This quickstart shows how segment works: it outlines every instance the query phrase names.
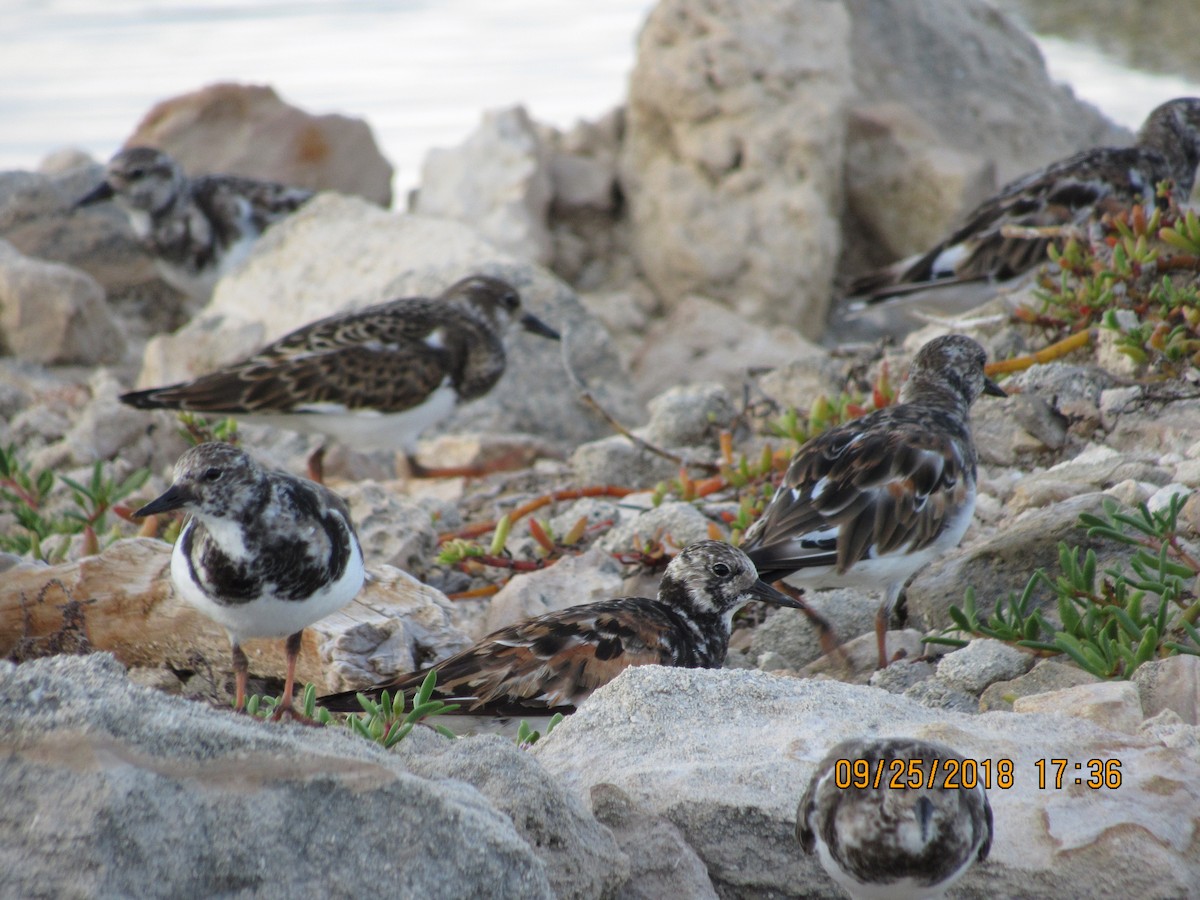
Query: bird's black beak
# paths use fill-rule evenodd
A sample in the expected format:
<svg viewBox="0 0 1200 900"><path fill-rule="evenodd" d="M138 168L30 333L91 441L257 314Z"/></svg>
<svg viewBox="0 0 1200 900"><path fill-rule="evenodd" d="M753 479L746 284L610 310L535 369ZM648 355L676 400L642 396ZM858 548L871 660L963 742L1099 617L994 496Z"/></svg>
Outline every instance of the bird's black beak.
<svg viewBox="0 0 1200 900"><path fill-rule="evenodd" d="M557 331L530 313L524 313L519 320L522 327L527 331L554 340L560 340L561 336Z"/></svg>
<svg viewBox="0 0 1200 900"><path fill-rule="evenodd" d="M805 609L804 605L798 601L786 595L760 578L750 589L750 593L753 599L774 605L800 609Z"/></svg>
<svg viewBox="0 0 1200 900"><path fill-rule="evenodd" d="M1006 392L996 383L989 378L985 378L983 393L993 396L1004 397L1008 396Z"/></svg>
<svg viewBox="0 0 1200 900"><path fill-rule="evenodd" d="M115 194L114 190L107 180L102 180L98 186L86 195L75 202L72 208L76 209L108 200L112 198Z"/></svg>
<svg viewBox="0 0 1200 900"><path fill-rule="evenodd" d="M194 499L193 493L177 485L172 485L167 491L157 498L139 509L132 514L135 519L179 509Z"/></svg>

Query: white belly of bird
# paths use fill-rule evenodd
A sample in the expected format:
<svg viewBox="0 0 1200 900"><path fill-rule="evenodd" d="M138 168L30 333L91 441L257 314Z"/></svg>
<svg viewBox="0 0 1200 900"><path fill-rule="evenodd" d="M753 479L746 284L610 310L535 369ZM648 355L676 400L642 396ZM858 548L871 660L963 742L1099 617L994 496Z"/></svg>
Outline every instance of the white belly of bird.
<svg viewBox="0 0 1200 900"><path fill-rule="evenodd" d="M250 638L275 638L288 636L297 632L343 607L356 596L363 584L365 575L362 553L357 540L352 542L350 558L341 577L301 600L284 600L268 592L247 602L230 605L219 603L191 579L189 566L183 550L183 540L177 540L172 554L171 576L174 587L184 601L224 628L235 643Z"/></svg>
<svg viewBox="0 0 1200 900"><path fill-rule="evenodd" d="M869 556L854 563L846 573L838 574L835 566L817 566L800 570L785 579L789 584L814 589L857 588L879 589L889 584L901 584L922 568L957 547L972 521L976 493L972 491L953 518L947 521L944 530L934 541L916 552L906 552L906 547L877 557L872 547Z"/></svg>
<svg viewBox="0 0 1200 900"><path fill-rule="evenodd" d="M307 404L302 413L237 414L238 421L299 431L326 435L353 449L412 452L420 435L430 427L446 418L455 408L458 395L448 381L438 387L419 405L397 413L383 413L372 410L353 410L334 403Z"/></svg>
<svg viewBox="0 0 1200 900"><path fill-rule="evenodd" d="M157 260L157 266L164 281L183 293L197 300L206 301L210 298L217 282L226 274L243 263L250 253L258 237L256 233L245 233L216 258L215 264L198 271L191 271L187 268L161 259Z"/></svg>

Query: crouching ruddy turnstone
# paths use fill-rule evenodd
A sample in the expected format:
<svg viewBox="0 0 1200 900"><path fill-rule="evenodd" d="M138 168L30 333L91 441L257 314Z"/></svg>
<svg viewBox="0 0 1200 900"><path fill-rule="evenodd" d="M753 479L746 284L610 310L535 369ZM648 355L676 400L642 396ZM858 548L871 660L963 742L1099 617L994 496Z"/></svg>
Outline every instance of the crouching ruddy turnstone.
<svg viewBox="0 0 1200 900"><path fill-rule="evenodd" d="M855 900L913 900L939 897L977 861L983 862L989 854L993 830L992 810L980 779L971 775L972 765L946 745L913 739L848 740L835 746L817 768L797 808L796 837L806 853L816 852L825 871Z"/></svg>
<svg viewBox="0 0 1200 900"><path fill-rule="evenodd" d="M248 255L251 246L268 226L299 208L313 196L313 191L231 175L209 175L189 179L175 161L163 151L146 147L133 147L118 152L107 165L104 179L94 190L76 202L76 208L111 199L125 212L135 233L155 259L163 279L183 293L206 302L219 278Z"/></svg>
<svg viewBox="0 0 1200 900"><path fill-rule="evenodd" d="M1003 396L1005 392L984 375L986 353L978 343L964 335L949 335L929 341L918 351L896 404L831 429L806 442L795 454L781 483L761 517L748 529L742 547L766 581L794 576L795 583L811 588L860 587L883 589L886 594L875 619L880 667L887 666L886 631L890 613L906 581L919 569L958 544L971 521L975 505L977 456L968 425L969 408L981 393Z"/></svg>
<svg viewBox="0 0 1200 900"><path fill-rule="evenodd" d="M857 280L847 291L850 296L864 295L868 303L927 288L985 279L998 281L1012 278L1047 260L1047 246L1059 238L1038 230L1074 226L1083 228L1104 214L1140 204L1147 208L1164 203L1156 195L1156 186L1165 179L1173 182L1178 201L1185 202L1192 191L1200 158L1200 98L1176 98L1154 109L1143 124L1132 147L1093 147L1012 181L966 216L964 224L917 260L906 260ZM1004 233L1011 226L1029 231Z"/></svg>
<svg viewBox="0 0 1200 900"><path fill-rule="evenodd" d="M522 313L518 291L500 279L477 275L457 281L436 298L410 297L328 317L297 329L244 360L191 381L122 395L122 402L142 409L165 408L232 415L244 421L324 434L359 449L404 450L414 474L430 474L412 458L418 436L427 428L449 415L459 402L483 396L498 382L506 366L505 336L511 325L557 341L559 334L531 313ZM320 450L309 467L318 468Z"/></svg>
<svg viewBox="0 0 1200 900"><path fill-rule="evenodd" d="M430 667L438 673L436 694L462 703L462 712L477 715L550 715L556 712L568 713L628 667L649 664L694 668L720 668L728 649L733 614L748 602L757 601L798 608L800 604L760 580L750 560L742 552L722 542L707 540L688 545L667 566L655 599L637 597L616 599L572 607L524 621L492 633L472 647ZM376 698L384 689L408 691L420 686L429 669L360 692ZM349 691L320 698L318 704L335 711L359 710L355 692Z"/></svg>
<svg viewBox="0 0 1200 900"><path fill-rule="evenodd" d="M244 707L249 662L240 644L249 637L286 637L287 671L280 713L291 712L295 670L303 629L350 602L364 583L363 554L346 505L334 493L312 482L264 468L243 451L228 444L212 442L192 447L176 462L172 487L133 514L139 517L180 509L191 513L174 544L170 568L173 585L184 600L225 628L230 637L236 682L236 707Z"/></svg>

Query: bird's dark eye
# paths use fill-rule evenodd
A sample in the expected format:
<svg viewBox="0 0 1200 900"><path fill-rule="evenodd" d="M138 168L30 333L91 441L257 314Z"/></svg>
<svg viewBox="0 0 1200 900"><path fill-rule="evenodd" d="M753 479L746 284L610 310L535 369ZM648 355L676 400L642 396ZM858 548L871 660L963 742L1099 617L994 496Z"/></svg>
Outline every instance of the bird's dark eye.
<svg viewBox="0 0 1200 900"><path fill-rule="evenodd" d="M730 567L724 563L719 562L712 565L711 570L716 576L724 578L730 575L731 571Z"/></svg>
<svg viewBox="0 0 1200 900"><path fill-rule="evenodd" d="M514 292L508 292L502 297L501 302L505 309L511 312L517 309L519 305L519 296Z"/></svg>
<svg viewBox="0 0 1200 900"><path fill-rule="evenodd" d="M135 168L127 171L126 176L132 180L136 180L145 176L147 170L140 168Z"/></svg>
<svg viewBox="0 0 1200 900"><path fill-rule="evenodd" d="M222 470L216 467L209 467L203 474L203 480L210 483L218 481L222 475Z"/></svg>

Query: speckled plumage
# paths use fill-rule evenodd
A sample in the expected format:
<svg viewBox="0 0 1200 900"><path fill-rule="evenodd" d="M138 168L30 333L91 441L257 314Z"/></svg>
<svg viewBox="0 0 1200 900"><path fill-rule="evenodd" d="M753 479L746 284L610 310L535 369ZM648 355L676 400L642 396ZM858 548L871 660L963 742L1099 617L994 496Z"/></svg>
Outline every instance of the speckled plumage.
<svg viewBox="0 0 1200 900"><path fill-rule="evenodd" d="M836 745L819 764L797 807L796 837L805 853L816 853L826 871L855 900L912 900L939 897L977 861L983 862L989 854L993 828L992 812L977 768L975 779L963 775L963 757L945 745L914 739L852 739ZM838 779L854 778L853 763L863 759L872 778L881 764L884 773L877 788L873 782L865 787L837 787ZM901 781L917 787L892 788L893 760L903 765ZM948 776L952 785L973 784L969 787L945 787ZM838 760L848 760L839 774Z"/></svg>
<svg viewBox="0 0 1200 900"><path fill-rule="evenodd" d="M321 319L288 334L246 359L189 382L123 394L120 400L139 409L168 408L235 416L248 421L325 434L361 449L402 449L410 453L421 431L453 411L456 403L482 396L494 387L506 367L505 335L511 325L557 340L558 334L530 313L521 314L519 292L501 279L478 275L457 281L436 298L408 297Z"/></svg>
<svg viewBox="0 0 1200 900"><path fill-rule="evenodd" d="M112 198L126 214L136 234L154 258L165 281L197 300L206 301L219 277L246 257L252 244L268 226L298 209L314 195L313 191L231 175L208 175L189 179L175 161L160 149L133 146L117 153L107 165L103 182L75 205L85 206Z"/></svg>
<svg viewBox="0 0 1200 900"><path fill-rule="evenodd" d="M239 678L239 702L244 690L244 673L239 667L240 644L248 637L289 637L289 679L284 691L290 701L292 671L302 629L345 605L356 595L364 580L363 555L346 506L340 498L319 484L263 468L249 454L229 444L213 442L194 446L176 461L173 485L160 497L135 512L140 517L180 509L190 512L172 551L171 578L179 596L226 629L230 637Z"/></svg>
<svg viewBox="0 0 1200 900"><path fill-rule="evenodd" d="M886 591L876 622L882 666L886 664L883 636L889 614L905 582L914 572L959 543L973 516L976 488L976 452L967 423L970 406L981 393L1004 394L983 374L987 355L976 341L961 335L950 335L927 342L915 357L897 404L831 429L810 440L796 452L781 483L761 517L747 531L742 547L766 581L792 576L795 582L811 588L868 587Z"/></svg>
<svg viewBox="0 0 1200 900"><path fill-rule="evenodd" d="M460 698L465 713L508 715L571 712L593 692L630 666L652 664L706 669L722 665L728 649L732 615L750 600L795 607L799 604L762 582L744 553L719 541L701 541L688 546L667 566L656 598L622 598L577 606L524 621L492 633L472 647L431 667L438 672L437 695ZM423 670L361 692L376 698L383 689L411 691L420 685L429 670ZM359 710L354 690L321 698L318 702L331 710Z"/></svg>
<svg viewBox="0 0 1200 900"><path fill-rule="evenodd" d="M1147 208L1164 204L1156 195L1156 185L1165 180L1173 181L1179 202L1186 201L1192 190L1200 157L1200 98L1176 98L1152 110L1132 147L1092 148L1067 157L1009 183L966 216L964 224L915 261L906 260L857 280L848 290L849 296L864 296L869 303L921 289L982 279L1003 280L1011 278L1047 260L1047 247L1055 238L1004 236L1004 227L1042 228L1072 225L1084 228L1095 218L1140 204Z"/></svg>

